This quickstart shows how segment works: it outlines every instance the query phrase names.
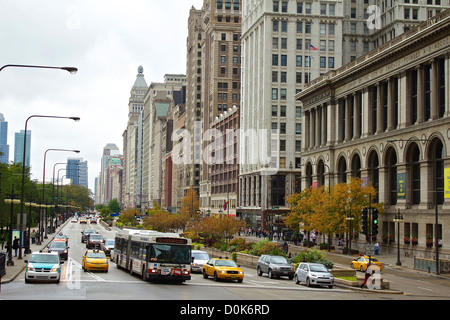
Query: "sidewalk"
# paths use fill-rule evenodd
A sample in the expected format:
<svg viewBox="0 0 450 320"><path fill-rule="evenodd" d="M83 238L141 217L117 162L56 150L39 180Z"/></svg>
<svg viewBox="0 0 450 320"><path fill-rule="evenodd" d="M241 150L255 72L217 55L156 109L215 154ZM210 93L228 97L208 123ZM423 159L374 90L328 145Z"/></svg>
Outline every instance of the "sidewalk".
<svg viewBox="0 0 450 320"><path fill-rule="evenodd" d="M7 264L8 258L8 254L5 247L5 249L0 251L7 254L6 259L5 268L6 266L6 274L0 279L2 284L8 283L12 281L25 269L26 265L25 260L28 260L30 254L25 255L25 251L22 247L22 259L19 260L17 257L14 257L14 249L12 253L13 255L12 261L13 260L15 266L8 266ZM48 239L43 239L43 242L39 245L35 244L31 244L31 252L35 252L41 250L47 246L51 242L53 238L70 220L69 219L61 225L57 229L56 227L56 232L52 234L48 234Z"/></svg>
<svg viewBox="0 0 450 320"><path fill-rule="evenodd" d="M397 265L398 258L396 253L386 253L381 250L380 254L375 256L385 267L402 271L422 274L426 274L431 276L435 276L434 273L429 273L425 271L414 269L414 257L407 257L400 255L401 266ZM327 258L331 261L337 266L343 268L350 268L350 264L352 260L358 258L359 255L338 254L331 251L332 252L325 251ZM246 238L248 241L257 242L263 239L255 236L244 236L242 235L239 237ZM290 248L292 248L294 252L301 251L307 249L300 246L296 246L290 242L288 242ZM441 273L439 277L450 279L450 274Z"/></svg>

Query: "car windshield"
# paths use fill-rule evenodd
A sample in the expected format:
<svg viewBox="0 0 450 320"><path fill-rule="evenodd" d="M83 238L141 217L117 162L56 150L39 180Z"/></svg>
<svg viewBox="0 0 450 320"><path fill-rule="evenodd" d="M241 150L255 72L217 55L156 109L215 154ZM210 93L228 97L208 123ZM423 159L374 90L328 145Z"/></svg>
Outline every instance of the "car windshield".
<svg viewBox="0 0 450 320"><path fill-rule="evenodd" d="M114 246L114 242L115 244L114 240L106 240L105 243L106 246Z"/></svg>
<svg viewBox="0 0 450 320"><path fill-rule="evenodd" d="M56 235L55 238L58 239L64 239L67 237L64 235Z"/></svg>
<svg viewBox="0 0 450 320"><path fill-rule="evenodd" d="M209 255L206 253L192 253L192 255L195 259L196 260L209 260Z"/></svg>
<svg viewBox="0 0 450 320"><path fill-rule="evenodd" d="M276 257L271 257L270 260L271 263L280 264L286 264L288 263L286 259L284 257L278 256L274 256Z"/></svg>
<svg viewBox="0 0 450 320"><path fill-rule="evenodd" d="M59 262L58 257L57 255L43 254L32 254L30 259L29 262L32 263L47 263L58 264Z"/></svg>
<svg viewBox="0 0 450 320"><path fill-rule="evenodd" d="M53 242L50 244L50 248L54 248L59 249L57 248L64 249L66 248L66 246L65 242L57 241L58 242Z"/></svg>
<svg viewBox="0 0 450 320"><path fill-rule="evenodd" d="M310 271L315 272L328 272L328 270L325 266L321 265L310 265Z"/></svg>
<svg viewBox="0 0 450 320"><path fill-rule="evenodd" d="M218 260L215 262L215 266L219 266L232 267L237 267L237 266L233 261L229 260Z"/></svg>
<svg viewBox="0 0 450 320"><path fill-rule="evenodd" d="M92 234L91 236L90 234L90 239L97 240L102 240L102 236L98 234Z"/></svg>
<svg viewBox="0 0 450 320"><path fill-rule="evenodd" d="M88 252L86 256L88 258L93 258L106 259L106 254L105 256L104 252Z"/></svg>

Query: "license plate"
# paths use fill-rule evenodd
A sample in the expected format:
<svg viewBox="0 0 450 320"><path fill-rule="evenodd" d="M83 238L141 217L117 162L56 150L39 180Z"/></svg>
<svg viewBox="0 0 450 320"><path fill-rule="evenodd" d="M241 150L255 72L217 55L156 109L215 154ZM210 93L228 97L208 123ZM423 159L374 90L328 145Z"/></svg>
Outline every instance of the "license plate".
<svg viewBox="0 0 450 320"><path fill-rule="evenodd" d="M235 275L231 275L231 279L232 277L233 279L237 277Z"/></svg>
<svg viewBox="0 0 450 320"><path fill-rule="evenodd" d="M163 269L161 269L161 275L166 275L170 274L171 270L172 269L165 268Z"/></svg>

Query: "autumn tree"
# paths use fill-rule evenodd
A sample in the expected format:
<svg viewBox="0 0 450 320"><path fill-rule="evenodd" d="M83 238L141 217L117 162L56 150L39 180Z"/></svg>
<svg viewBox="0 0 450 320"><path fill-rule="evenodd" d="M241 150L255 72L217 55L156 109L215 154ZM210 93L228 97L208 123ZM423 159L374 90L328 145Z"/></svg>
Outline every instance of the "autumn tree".
<svg viewBox="0 0 450 320"><path fill-rule="evenodd" d="M194 218L194 219L198 218L199 202L198 193L193 189L192 185L186 193L186 195L181 199L180 212L182 214L188 214L190 218Z"/></svg>
<svg viewBox="0 0 450 320"><path fill-rule="evenodd" d="M203 239L204 243L210 246L217 242L229 239L233 235L238 232L241 228L245 226L245 222L241 220L237 220L233 218L229 217L218 218L212 217L207 217L197 221L187 230L186 234L193 239Z"/></svg>
<svg viewBox="0 0 450 320"><path fill-rule="evenodd" d="M176 213L171 213L163 209L155 204L153 208L148 212L148 216L144 218L144 228L164 232L176 232L179 230L185 230L186 223L188 222L190 218L188 214Z"/></svg>
<svg viewBox="0 0 450 320"><path fill-rule="evenodd" d="M380 213L384 212L382 203L375 203L376 191L374 187L364 184L362 180L358 178L354 178L345 183L338 184L325 191L325 187L317 188L308 188L299 193L291 195L287 200L291 207L291 212L288 216L287 220L287 224L295 228L300 227L308 231L315 229L324 234L330 234L336 232L340 233L347 230L347 222L346 217L351 216L355 219L353 226L360 225L361 213L362 209L369 206L369 198L371 198L373 203L373 207L377 207Z"/></svg>

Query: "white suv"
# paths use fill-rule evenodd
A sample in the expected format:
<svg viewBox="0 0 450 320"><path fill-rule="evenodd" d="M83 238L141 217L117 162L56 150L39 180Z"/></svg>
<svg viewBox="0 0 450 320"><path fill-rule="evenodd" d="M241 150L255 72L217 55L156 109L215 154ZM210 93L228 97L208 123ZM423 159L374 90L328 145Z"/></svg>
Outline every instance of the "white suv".
<svg viewBox="0 0 450 320"><path fill-rule="evenodd" d="M33 281L53 281L59 284L61 273L61 265L64 261L61 261L58 253L56 252L46 253L48 252L33 252L29 260L25 260L27 266L25 272L25 282L27 283Z"/></svg>

